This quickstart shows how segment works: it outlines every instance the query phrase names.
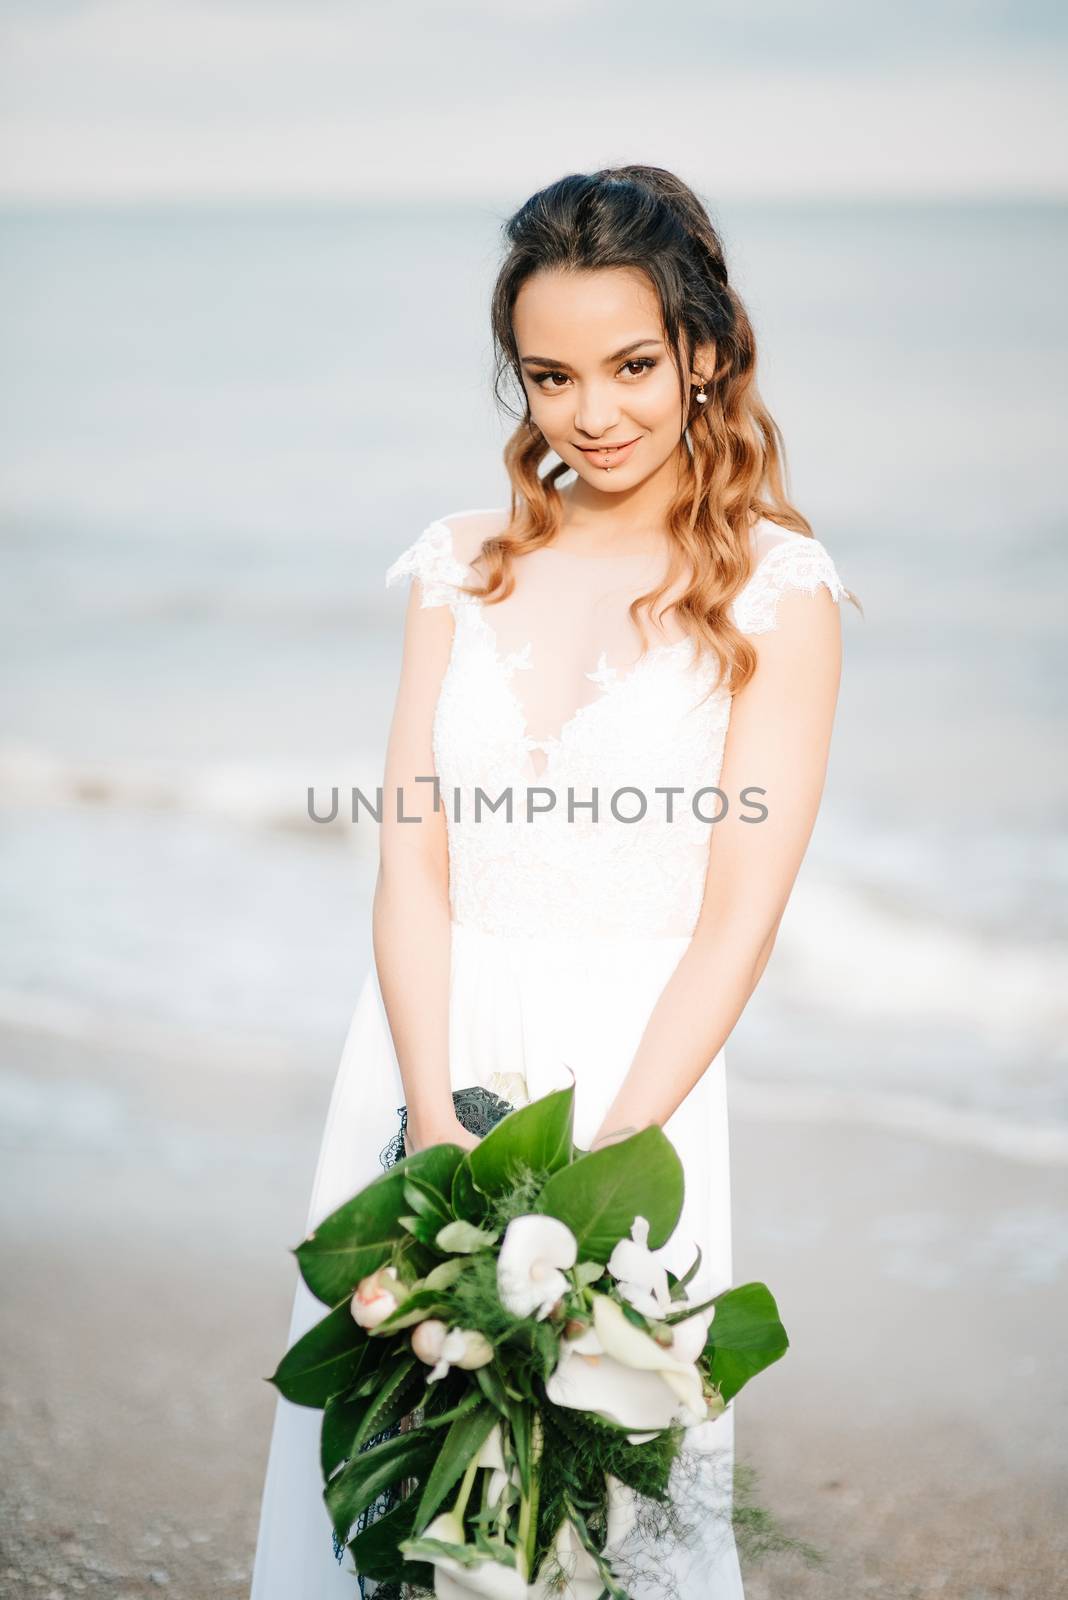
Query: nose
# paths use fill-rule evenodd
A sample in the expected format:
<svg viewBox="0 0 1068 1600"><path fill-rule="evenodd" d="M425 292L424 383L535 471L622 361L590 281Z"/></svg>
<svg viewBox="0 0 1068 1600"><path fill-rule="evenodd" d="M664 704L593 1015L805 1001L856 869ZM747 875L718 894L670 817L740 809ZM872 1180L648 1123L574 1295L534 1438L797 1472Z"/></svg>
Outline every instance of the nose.
<svg viewBox="0 0 1068 1600"><path fill-rule="evenodd" d="M589 384L582 389L576 406L575 426L592 443L618 423L619 408L609 389L600 384Z"/></svg>

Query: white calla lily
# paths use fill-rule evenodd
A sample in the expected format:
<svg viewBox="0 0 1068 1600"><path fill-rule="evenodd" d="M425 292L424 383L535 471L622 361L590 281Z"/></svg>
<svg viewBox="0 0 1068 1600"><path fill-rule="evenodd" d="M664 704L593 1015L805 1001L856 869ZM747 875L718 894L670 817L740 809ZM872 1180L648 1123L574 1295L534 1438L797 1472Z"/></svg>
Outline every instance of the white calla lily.
<svg viewBox="0 0 1068 1600"><path fill-rule="evenodd" d="M551 1546L540 1566L535 1581L528 1590L529 1600L600 1600L604 1592L604 1584L595 1561L582 1543L573 1523L566 1517L560 1524ZM561 1572L566 1578L566 1587L560 1587Z"/></svg>
<svg viewBox="0 0 1068 1600"><path fill-rule="evenodd" d="M510 1474L507 1470L503 1450L503 1437L500 1423L496 1423L481 1446L476 1459L478 1467L490 1469L490 1476L487 1491L488 1502L492 1507L496 1505L509 1482L519 1483L518 1467L514 1463Z"/></svg>
<svg viewBox="0 0 1068 1600"><path fill-rule="evenodd" d="M649 1222L644 1216L635 1216L630 1238L618 1241L607 1262L609 1272L616 1278L622 1296L644 1314L652 1318L662 1318L671 1310L671 1300L666 1268L648 1248Z"/></svg>
<svg viewBox="0 0 1068 1600"><path fill-rule="evenodd" d="M692 1361L681 1360L670 1350L665 1350L649 1335L629 1321L619 1305L608 1296L594 1294L593 1299L594 1328L606 1353L625 1366L638 1370L654 1370L692 1416L684 1419L687 1425L704 1417L705 1409L701 1377Z"/></svg>
<svg viewBox="0 0 1068 1600"><path fill-rule="evenodd" d="M628 1429L648 1434L661 1431L677 1420L688 1426L707 1417L701 1378L695 1366L659 1346L647 1333L630 1323L617 1303L608 1296L593 1295L594 1323L577 1340L562 1342L558 1364L546 1382L546 1394L557 1405L593 1412Z"/></svg>
<svg viewBox="0 0 1068 1600"><path fill-rule="evenodd" d="M456 1557L445 1554L429 1554L424 1558L432 1563L434 1570L434 1593L438 1600L527 1600L528 1586L520 1571L487 1558L467 1564ZM451 1511L436 1516L426 1528L424 1537L459 1546L466 1545L462 1521Z"/></svg>
<svg viewBox="0 0 1068 1600"><path fill-rule="evenodd" d="M620 1549L637 1523L637 1503L634 1491L620 1480L611 1474L606 1474L607 1496L607 1531L603 1554Z"/></svg>
<svg viewBox="0 0 1068 1600"><path fill-rule="evenodd" d="M504 1470L505 1466L501 1425L497 1421L493 1426L480 1448L477 1455L477 1466L487 1468Z"/></svg>
<svg viewBox="0 0 1068 1600"><path fill-rule="evenodd" d="M577 1258L577 1243L571 1230L562 1222L550 1216L529 1214L513 1218L506 1229L500 1248L497 1265L497 1286L502 1304L515 1316L532 1316L542 1320L570 1286L563 1272L574 1265Z"/></svg>

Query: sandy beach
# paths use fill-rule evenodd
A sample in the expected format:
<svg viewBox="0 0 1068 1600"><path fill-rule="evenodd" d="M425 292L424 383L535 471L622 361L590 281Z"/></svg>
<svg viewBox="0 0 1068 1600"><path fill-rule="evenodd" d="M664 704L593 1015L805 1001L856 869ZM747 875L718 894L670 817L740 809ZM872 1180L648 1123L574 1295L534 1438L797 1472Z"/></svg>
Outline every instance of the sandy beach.
<svg viewBox="0 0 1068 1600"><path fill-rule="evenodd" d="M176 1050L174 1060L8 1029L2 1042L5 1167L3 1226L2 1527L0 1595L54 1600L82 1594L125 1600L169 1594L188 1600L246 1600L275 1390L263 1381L283 1352L296 1266L286 1251L298 1242L336 1059L277 1060L256 1071ZM736 1278L764 1278L774 1287L794 1348L738 1402L739 1461L758 1478L753 1494L787 1534L823 1552L816 1567L791 1550L746 1561L748 1600L952 1597L956 1600L1050 1600L1068 1578L1068 1544L1058 1512L1067 1486L1063 1334L1068 1176L1059 1166L1026 1165L868 1129L779 1123L764 1113L759 1121L736 1113L733 1128Z"/></svg>

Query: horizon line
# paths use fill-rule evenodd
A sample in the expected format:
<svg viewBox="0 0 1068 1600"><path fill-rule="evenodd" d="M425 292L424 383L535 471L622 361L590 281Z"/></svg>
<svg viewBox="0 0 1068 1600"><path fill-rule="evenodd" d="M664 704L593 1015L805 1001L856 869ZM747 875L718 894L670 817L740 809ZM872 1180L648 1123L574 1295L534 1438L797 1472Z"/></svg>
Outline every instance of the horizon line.
<svg viewBox="0 0 1068 1600"><path fill-rule="evenodd" d="M372 206L399 210L422 206L501 209L507 216L521 201L491 192L434 193L414 190L391 194L375 191L340 191L329 193L192 190L184 191L147 190L122 193L103 191L27 193L0 189L0 210L7 212L32 210L242 208L252 210L273 207L318 209ZM795 206L835 203L872 206L907 204L931 206L947 205L1068 204L1068 185L1061 187L1019 187L984 190L970 187L947 187L943 189L815 189L791 192L758 190L727 192L708 204Z"/></svg>

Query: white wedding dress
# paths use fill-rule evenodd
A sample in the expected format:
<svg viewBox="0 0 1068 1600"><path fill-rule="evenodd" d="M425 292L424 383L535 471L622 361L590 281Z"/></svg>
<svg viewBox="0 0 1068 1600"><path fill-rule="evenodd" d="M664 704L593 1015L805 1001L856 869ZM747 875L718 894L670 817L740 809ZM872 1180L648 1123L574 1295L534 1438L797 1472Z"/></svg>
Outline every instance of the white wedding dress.
<svg viewBox="0 0 1068 1600"><path fill-rule="evenodd" d="M517 561L514 593L498 606L486 606L453 587L475 578L457 550L473 560L481 539L508 519L498 508L433 521L389 569L386 584L417 579L422 606L451 606L454 642L436 707L432 742L448 828L451 914L450 1067L453 1088L483 1084L515 1104L575 1081L576 1143L587 1146L630 1063L656 1000L690 940L701 905L711 829L690 804L694 792L717 785L732 701L716 684L716 665L677 630L637 660L642 643L626 607L661 576L647 557L583 556L549 546ZM348 1552L336 1559L318 1461L321 1412L277 1398L250 1600L352 1600L362 1591ZM357 1001L329 1107L307 1218L308 1231L381 1172L380 1154L397 1130L403 1088L373 961ZM685 1200L679 1228L661 1254L669 1269L682 1273L699 1245L704 1255L698 1287L712 1294L732 1282L725 1061L722 1050L665 1127L685 1166ZM681 1600L738 1600L743 1590L729 1517L733 1412L696 1430L711 1470L686 1484L683 1515L697 1530L654 1553L648 1581L630 1579L636 1600L672 1592ZM829 555L820 542L764 522L753 529L755 571L733 606L734 621L748 635L774 629L778 597L787 589L844 591ZM325 1315L325 1308L297 1281L288 1345ZM474 820L476 786L493 802L512 790L512 821L502 805ZM696 802L708 820L718 814L714 794ZM555 809L526 814L529 787L535 807L556 796ZM669 822L665 787L680 789ZM597 791L597 820L586 805Z"/></svg>

